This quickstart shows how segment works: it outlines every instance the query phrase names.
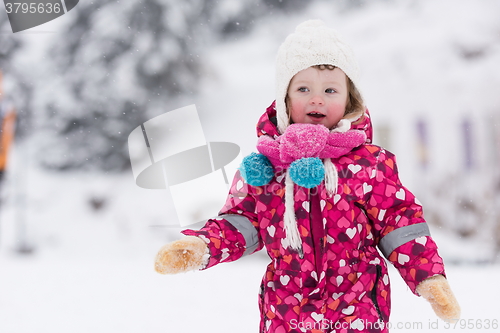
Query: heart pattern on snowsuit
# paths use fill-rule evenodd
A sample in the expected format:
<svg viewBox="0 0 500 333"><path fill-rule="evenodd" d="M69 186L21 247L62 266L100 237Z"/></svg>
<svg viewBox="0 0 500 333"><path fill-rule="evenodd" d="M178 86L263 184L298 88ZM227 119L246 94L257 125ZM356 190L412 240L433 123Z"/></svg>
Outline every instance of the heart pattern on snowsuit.
<svg viewBox="0 0 500 333"><path fill-rule="evenodd" d="M372 130L368 110L364 117L353 125L353 129L364 130L369 141L339 158L332 160L338 171L338 184L336 196L328 196L323 182L315 188L309 189L294 185L294 205L298 228L303 244L303 256L289 249L285 241L283 218L285 193L283 171L277 173L271 182L264 186L251 186L245 183L240 174L236 173L225 205L219 213L219 218L210 219L201 230L184 230L183 234L201 237L209 245L210 257L206 269L220 263L233 261L242 257L247 245L243 234L222 216L226 214L236 214L247 218L255 228L258 238L257 251L265 247L271 260L263 277L259 297L259 307L261 315L260 332L284 333L289 332L331 332L337 324L336 332L348 332L348 324L366 325L356 332L387 332L386 328L378 330L368 330L367 323L388 322L390 314L390 285L386 262L377 249L380 239L399 228L425 222L422 208L412 193L402 185L399 179L395 156L381 147L371 144ZM438 274L444 274L444 264L430 235L408 241L388 255L387 260L394 265L412 292L416 294L416 286L426 278ZM273 103L259 121L257 129L259 135L279 136L274 120L276 113Z"/></svg>

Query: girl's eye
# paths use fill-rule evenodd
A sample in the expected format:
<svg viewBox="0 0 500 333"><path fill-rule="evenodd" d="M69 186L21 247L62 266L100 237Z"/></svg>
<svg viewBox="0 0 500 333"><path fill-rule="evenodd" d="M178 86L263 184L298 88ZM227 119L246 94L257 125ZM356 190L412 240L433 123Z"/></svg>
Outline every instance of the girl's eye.
<svg viewBox="0 0 500 333"><path fill-rule="evenodd" d="M309 89L305 87L302 87L298 88L298 91L303 92L307 92L308 90Z"/></svg>
<svg viewBox="0 0 500 333"><path fill-rule="evenodd" d="M329 88L324 91L327 93L335 93L336 92L335 89L331 88Z"/></svg>

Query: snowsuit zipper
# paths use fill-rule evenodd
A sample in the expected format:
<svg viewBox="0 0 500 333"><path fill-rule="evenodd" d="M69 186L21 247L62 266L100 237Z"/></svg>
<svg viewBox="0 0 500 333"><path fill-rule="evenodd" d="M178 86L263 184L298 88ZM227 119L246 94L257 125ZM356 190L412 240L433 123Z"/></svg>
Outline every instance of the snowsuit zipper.
<svg viewBox="0 0 500 333"><path fill-rule="evenodd" d="M377 286L382 274L382 268L380 265L376 265L376 277L374 285L371 291L371 298L379 317L381 321L383 321L383 317L378 303L377 296Z"/></svg>
<svg viewBox="0 0 500 333"><path fill-rule="evenodd" d="M321 272L322 266L324 231L323 224L321 217L321 211L319 195L318 191L311 195L311 190L309 190L309 195L310 211L309 215L311 235L313 252L315 257L315 268L318 278Z"/></svg>

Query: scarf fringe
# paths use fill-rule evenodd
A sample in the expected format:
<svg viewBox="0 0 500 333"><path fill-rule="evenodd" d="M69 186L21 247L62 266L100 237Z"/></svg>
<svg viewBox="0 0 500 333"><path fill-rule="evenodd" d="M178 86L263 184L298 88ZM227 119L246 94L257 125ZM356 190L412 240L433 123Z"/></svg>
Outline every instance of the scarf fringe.
<svg viewBox="0 0 500 333"><path fill-rule="evenodd" d="M330 158L324 159L325 175L324 179L327 192L330 197L336 194L338 183L338 171L333 163ZM332 132L344 133L351 129L351 122L357 120L361 115L361 114L351 119L344 119L340 120L336 128L331 131Z"/></svg>
<svg viewBox="0 0 500 333"><path fill-rule="evenodd" d="M327 192L330 197L336 194L338 183L338 172L335 166L331 160L332 159L328 158L324 160L325 174L324 180L325 182L325 187L327 191Z"/></svg>
<svg viewBox="0 0 500 333"><path fill-rule="evenodd" d="M294 205L294 184L290 177L289 170L286 171L285 190L285 203L284 226L285 230L287 239L290 247L302 253L302 243L301 238L299 233L296 219Z"/></svg>

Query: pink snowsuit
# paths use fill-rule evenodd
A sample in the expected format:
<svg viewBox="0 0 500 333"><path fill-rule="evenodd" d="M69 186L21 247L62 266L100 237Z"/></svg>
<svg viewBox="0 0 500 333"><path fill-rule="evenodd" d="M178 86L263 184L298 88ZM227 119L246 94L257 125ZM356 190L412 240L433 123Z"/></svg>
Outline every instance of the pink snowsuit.
<svg viewBox="0 0 500 333"><path fill-rule="evenodd" d="M237 171L225 205L217 218L210 219L201 230L184 230L183 234L201 237L208 243L210 258L205 269L222 262L230 262L257 251L265 246L271 261L262 280L259 305L261 315L260 332L351 332L350 328L357 328L356 332L389 332L381 323L388 323L390 312L390 288L386 262L376 248L396 267L413 293L420 282L426 278L438 274L444 274L443 262L431 237L420 205L413 194L400 183L394 154L371 143L372 131L370 118L367 112L364 117L352 125L352 129L364 130L368 137L367 142L338 158L332 160L338 171L337 194L329 198L323 182L315 188L309 189L294 185L295 214L303 245L303 257L282 244L285 234L283 219L285 172L277 173L268 185L255 187L247 184ZM276 111L273 103L259 121L257 128L258 135L280 136L275 124Z"/></svg>

